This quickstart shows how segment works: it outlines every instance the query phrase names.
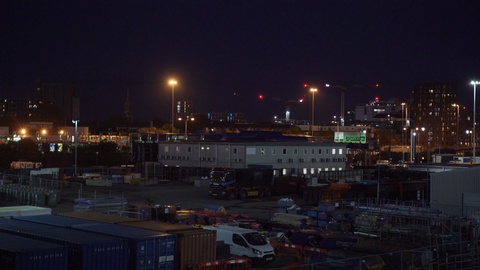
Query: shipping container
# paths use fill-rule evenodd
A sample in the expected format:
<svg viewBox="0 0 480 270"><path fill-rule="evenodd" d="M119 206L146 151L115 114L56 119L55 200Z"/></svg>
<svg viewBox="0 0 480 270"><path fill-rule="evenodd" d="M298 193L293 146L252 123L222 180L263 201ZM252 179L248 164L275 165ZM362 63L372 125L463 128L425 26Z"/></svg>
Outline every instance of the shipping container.
<svg viewBox="0 0 480 270"><path fill-rule="evenodd" d="M128 239L130 248L129 269L136 269L140 270L147 269L164 269L175 270L175 235L166 233L130 227L113 224L98 223L96 224L84 224L73 226L76 229L120 237L123 238Z"/></svg>
<svg viewBox="0 0 480 270"><path fill-rule="evenodd" d="M0 231L6 233L18 235L33 239L69 246L69 252L68 261L70 270L99 270L114 269L116 270L127 269L128 257L128 243L126 239L72 229L40 224L36 224L33 226L31 222L14 219L0 219Z"/></svg>
<svg viewBox="0 0 480 270"><path fill-rule="evenodd" d="M69 212L58 214L60 215L95 221L118 224L120 225L139 228L172 234L176 234L176 251L175 264L179 270L189 269L196 266L200 263L214 261L216 260L216 236L215 231L210 231L191 227L187 225L166 223L154 221L145 221L137 219L101 213L87 212Z"/></svg>
<svg viewBox="0 0 480 270"><path fill-rule="evenodd" d="M12 206L0 207L0 217L8 217L25 216L36 215L51 214L51 208L42 207L26 205L21 205L23 206Z"/></svg>
<svg viewBox="0 0 480 270"><path fill-rule="evenodd" d="M130 222L118 223L121 225L174 234L176 235L176 261L177 269L183 270L195 268L198 265L203 262L216 261L216 235L215 231L210 231L191 227L186 225L165 223L154 221L138 221L136 222Z"/></svg>
<svg viewBox="0 0 480 270"><path fill-rule="evenodd" d="M102 224L102 223L94 221L89 220L85 220L79 219L60 216L54 215L37 215L35 216L26 216L12 217L12 219L24 221L31 222L58 227L70 228L71 227L76 225L87 224Z"/></svg>
<svg viewBox="0 0 480 270"><path fill-rule="evenodd" d="M137 221L141 220L140 219L128 217L125 217L114 214L108 214L97 212L65 212L56 214L60 216L71 217L86 220L96 221L106 223L116 224L122 222Z"/></svg>
<svg viewBox="0 0 480 270"><path fill-rule="evenodd" d="M149 269L175 269L175 235L165 233L156 231L130 227L93 221L61 216L47 215L39 216L19 217L15 219L41 224L44 224L80 230L123 238L128 240L129 244L129 265L128 269L136 269L140 270Z"/></svg>
<svg viewBox="0 0 480 270"><path fill-rule="evenodd" d="M31 239L25 237L4 233L0 233L0 268L6 270L29 270L33 269L40 270L68 270L68 247L64 245L60 245L43 241Z"/></svg>

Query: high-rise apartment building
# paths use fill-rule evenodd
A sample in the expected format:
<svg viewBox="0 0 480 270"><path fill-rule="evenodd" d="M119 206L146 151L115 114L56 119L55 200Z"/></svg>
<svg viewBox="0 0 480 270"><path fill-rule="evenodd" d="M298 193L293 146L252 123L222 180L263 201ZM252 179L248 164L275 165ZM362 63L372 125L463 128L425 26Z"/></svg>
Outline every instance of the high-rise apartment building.
<svg viewBox="0 0 480 270"><path fill-rule="evenodd" d="M192 104L192 103L193 102L184 100L185 101L179 100L176 103L175 114L178 116L183 116L190 115L192 112L192 108L191 110Z"/></svg>
<svg viewBox="0 0 480 270"><path fill-rule="evenodd" d="M52 119L47 119L48 115L45 114L45 110L42 110L42 106L52 106L52 103L40 101L41 100L21 100L9 99L0 100L0 117L15 117L24 121L36 121L40 120L43 121Z"/></svg>
<svg viewBox="0 0 480 270"><path fill-rule="evenodd" d="M452 105L457 103L457 85L452 83L423 83L415 85L414 90L414 97L412 106L413 120L412 128L416 129L417 144L421 145L426 150L431 150L447 148L455 148L457 141L457 108Z"/></svg>

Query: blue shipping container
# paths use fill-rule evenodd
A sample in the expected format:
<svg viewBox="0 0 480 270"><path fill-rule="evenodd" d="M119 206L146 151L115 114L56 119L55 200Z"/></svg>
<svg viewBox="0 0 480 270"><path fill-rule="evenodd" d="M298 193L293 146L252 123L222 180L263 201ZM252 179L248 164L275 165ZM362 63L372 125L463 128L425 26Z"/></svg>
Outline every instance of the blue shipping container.
<svg viewBox="0 0 480 270"><path fill-rule="evenodd" d="M32 222L12 219L0 219L0 231L30 238L68 246L69 248L69 255L68 257L69 269L76 270L108 270L127 269L128 257L128 243L125 239L67 228L58 227L49 225L39 224L32 225Z"/></svg>
<svg viewBox="0 0 480 270"><path fill-rule="evenodd" d="M36 269L37 270L68 270L68 247L66 246L27 238L15 235L4 233L0 233L0 263L1 269L18 270Z"/></svg>
<svg viewBox="0 0 480 270"><path fill-rule="evenodd" d="M68 228L76 225L85 224L104 224L99 222L82 219L53 215L36 215L34 216L29 216L13 217L13 219L24 221L33 222L41 224L54 226L57 227L63 227Z"/></svg>
<svg viewBox="0 0 480 270"><path fill-rule="evenodd" d="M130 251L129 265L129 269L135 269L139 270L148 269L175 269L174 259L175 251L175 235L171 234L162 233L154 231L136 228L113 224L104 224L83 224L71 227L77 229L97 233L112 235L123 238L128 239Z"/></svg>
<svg viewBox="0 0 480 270"><path fill-rule="evenodd" d="M63 216L47 215L33 216L21 217L15 218L19 220L62 227L69 227L74 229L107 235L123 238L129 240L129 269L175 269L174 259L175 251L175 235L163 233L155 231L124 226L85 220Z"/></svg>

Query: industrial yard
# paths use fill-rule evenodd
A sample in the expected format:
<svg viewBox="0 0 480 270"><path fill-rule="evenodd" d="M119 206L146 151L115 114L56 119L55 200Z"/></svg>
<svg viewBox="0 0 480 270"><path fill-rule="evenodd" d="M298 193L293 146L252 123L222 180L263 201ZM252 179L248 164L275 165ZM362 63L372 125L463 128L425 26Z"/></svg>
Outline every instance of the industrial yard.
<svg viewBox="0 0 480 270"><path fill-rule="evenodd" d="M448 216L413 201L406 202L366 199L320 200L313 205L308 193L299 194L295 188L288 194L230 200L211 198L206 180L189 182L179 181L164 181L147 185L119 183L108 186L91 186L76 182L59 182L46 179L42 181L36 180L29 183L24 179L14 183L5 175L0 190L1 206L32 205L51 209L51 214L77 219L146 228L163 232L184 230L188 228L194 229L193 234L197 234L202 226L218 223L226 223L261 231L276 250L276 260L268 265L253 266L257 269L477 269L480 265L478 243L479 230L477 220ZM195 262L192 269L206 270L213 269L251 269L253 265L241 262L233 268L227 268L225 263L230 257L211 243L202 249L212 250L207 261ZM186 264L177 264L170 269L187 269ZM94 215L90 213L108 213L108 217Z"/></svg>

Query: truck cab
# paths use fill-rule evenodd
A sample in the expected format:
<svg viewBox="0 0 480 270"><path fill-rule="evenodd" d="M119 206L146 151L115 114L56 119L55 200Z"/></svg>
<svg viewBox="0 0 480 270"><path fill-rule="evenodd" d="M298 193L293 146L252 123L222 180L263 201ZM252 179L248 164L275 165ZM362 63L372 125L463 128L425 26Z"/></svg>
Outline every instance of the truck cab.
<svg viewBox="0 0 480 270"><path fill-rule="evenodd" d="M218 168L214 168L210 173L210 177L209 190L210 194L215 197L226 197L230 199L235 199L237 196L235 188L236 188L235 181L236 183L235 176L235 171L231 170Z"/></svg>
<svg viewBox="0 0 480 270"><path fill-rule="evenodd" d="M274 181L273 169L265 169L251 168L239 169L217 168L213 168L210 174L209 193L216 198L223 198L234 199L238 198L243 199L254 196L259 197L268 196L271 194Z"/></svg>

